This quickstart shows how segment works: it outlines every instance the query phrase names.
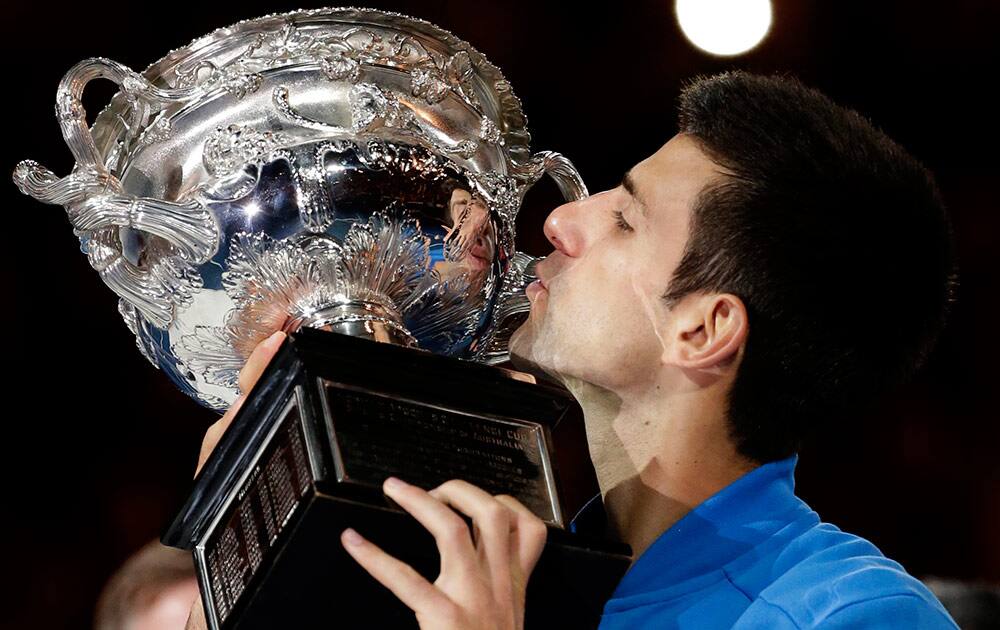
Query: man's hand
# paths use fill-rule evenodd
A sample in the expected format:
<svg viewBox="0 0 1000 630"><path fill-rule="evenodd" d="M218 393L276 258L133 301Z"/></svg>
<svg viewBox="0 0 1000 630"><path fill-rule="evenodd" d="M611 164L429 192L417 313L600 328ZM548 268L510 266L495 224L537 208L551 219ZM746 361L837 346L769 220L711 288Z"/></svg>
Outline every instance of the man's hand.
<svg viewBox="0 0 1000 630"><path fill-rule="evenodd" d="M257 345L240 372L238 379L240 395L222 417L208 428L203 439L195 474L197 476L211 452L212 452L245 400L247 394L255 384L283 342L286 336L284 332L278 331Z"/></svg>
<svg viewBox="0 0 1000 630"><path fill-rule="evenodd" d="M424 629L488 629L521 630L524 622L525 594L528 579L542 551L547 534L545 524L514 498L503 495L494 496L464 481L450 481L429 492L390 477L384 484L384 492L431 532L436 542L441 557L440 574L432 585L408 565L386 553L351 529L344 530L341 537L345 549L366 571L391 591L416 614L420 627ZM473 524L472 536L466 523L455 510L471 517Z"/></svg>

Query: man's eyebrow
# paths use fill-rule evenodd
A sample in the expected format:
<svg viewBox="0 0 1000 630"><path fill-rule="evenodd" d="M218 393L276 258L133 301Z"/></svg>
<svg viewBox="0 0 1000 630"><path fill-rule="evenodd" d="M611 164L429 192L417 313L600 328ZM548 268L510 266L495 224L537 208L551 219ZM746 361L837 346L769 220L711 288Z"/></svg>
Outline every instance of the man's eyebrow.
<svg viewBox="0 0 1000 630"><path fill-rule="evenodd" d="M646 217L647 207L643 199L639 196L634 180L631 175L631 169L624 174L624 176L620 185L635 199L643 215Z"/></svg>

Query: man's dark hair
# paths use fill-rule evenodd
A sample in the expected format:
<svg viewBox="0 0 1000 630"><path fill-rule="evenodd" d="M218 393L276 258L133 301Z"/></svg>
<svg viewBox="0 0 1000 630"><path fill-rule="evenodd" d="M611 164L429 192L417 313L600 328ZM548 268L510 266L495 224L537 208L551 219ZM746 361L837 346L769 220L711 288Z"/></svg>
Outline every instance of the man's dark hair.
<svg viewBox="0 0 1000 630"><path fill-rule="evenodd" d="M858 113L840 106L793 78L733 72L696 79L684 87L679 102L679 131L691 135L710 159L729 173L703 190L694 203L686 250L663 297L670 305L691 292L732 293L745 303L750 325L743 358L728 399L730 433L741 455L761 463L787 457L796 451L810 426L857 406L910 377L926 358L944 324L955 287L951 225L931 172Z"/></svg>

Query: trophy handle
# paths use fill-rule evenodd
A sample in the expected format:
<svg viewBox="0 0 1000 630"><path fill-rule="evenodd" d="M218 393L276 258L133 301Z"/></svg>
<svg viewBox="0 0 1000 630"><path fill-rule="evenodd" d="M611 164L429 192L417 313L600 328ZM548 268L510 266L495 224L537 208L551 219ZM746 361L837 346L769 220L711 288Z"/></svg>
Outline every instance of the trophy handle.
<svg viewBox="0 0 1000 630"><path fill-rule="evenodd" d="M588 197L589 193L581 175L571 161L560 153L548 151L543 151L535 154L530 161L528 169L525 169L528 180L521 193L522 199L525 192L544 175L549 175L555 182L566 201L574 201Z"/></svg>
<svg viewBox="0 0 1000 630"><path fill-rule="evenodd" d="M16 167L12 177L21 192L45 203L63 205L92 266L110 288L156 326L166 328L172 322L175 306L187 304L200 285L200 278L194 271L195 267L211 258L219 244L220 230L211 212L195 200L179 203L157 199L136 197L126 194L117 176L108 167L94 141L81 100L85 86L94 79L108 79L120 85L129 108L129 121L122 119L126 134L107 161L121 161L121 151L133 150L139 133L165 104L184 101L198 94L198 88L164 89L155 87L139 74L119 63L104 58L91 58L78 63L65 74L57 90L56 113L65 140L76 161L71 174L62 178L32 160L23 160ZM138 232L148 241L162 240L154 254L135 264L123 255L120 231L123 227Z"/></svg>
<svg viewBox="0 0 1000 630"><path fill-rule="evenodd" d="M535 257L523 252L515 251L511 259L510 267L504 278L494 315L493 334L476 355L476 361L488 364L495 364L510 360L509 343L511 335L525 320L530 310L530 303L525 294L525 287L536 279L535 266L544 257ZM516 169L523 182L517 190L522 201L526 192L545 175L549 175L555 182L566 201L574 201L588 197L589 193L581 175L569 159L557 152L544 151L534 154L527 165Z"/></svg>

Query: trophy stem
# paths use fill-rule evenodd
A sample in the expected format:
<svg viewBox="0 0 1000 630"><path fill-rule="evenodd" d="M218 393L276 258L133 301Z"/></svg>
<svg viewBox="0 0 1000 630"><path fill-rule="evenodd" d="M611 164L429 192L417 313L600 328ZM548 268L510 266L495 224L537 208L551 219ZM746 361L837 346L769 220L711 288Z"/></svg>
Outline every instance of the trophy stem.
<svg viewBox="0 0 1000 630"><path fill-rule="evenodd" d="M289 319L282 328L287 333L294 332L303 327L313 328L408 347L417 347L417 340L402 323L398 313L378 303L358 300L354 300L335 304Z"/></svg>

